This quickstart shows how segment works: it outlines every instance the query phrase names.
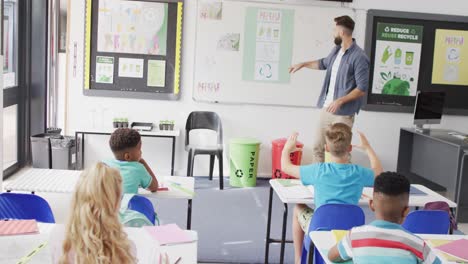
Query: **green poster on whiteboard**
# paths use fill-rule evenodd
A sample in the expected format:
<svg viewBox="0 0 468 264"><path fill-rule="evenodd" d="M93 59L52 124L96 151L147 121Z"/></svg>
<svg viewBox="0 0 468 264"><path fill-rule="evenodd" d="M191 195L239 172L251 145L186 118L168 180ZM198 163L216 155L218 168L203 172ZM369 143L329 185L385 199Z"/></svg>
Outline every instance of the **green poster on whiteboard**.
<svg viewBox="0 0 468 264"><path fill-rule="evenodd" d="M290 83L290 75L287 69L291 66L294 29L294 10L268 9L249 7L246 10L244 47L243 68L242 79L246 81L252 81L272 83Z"/></svg>

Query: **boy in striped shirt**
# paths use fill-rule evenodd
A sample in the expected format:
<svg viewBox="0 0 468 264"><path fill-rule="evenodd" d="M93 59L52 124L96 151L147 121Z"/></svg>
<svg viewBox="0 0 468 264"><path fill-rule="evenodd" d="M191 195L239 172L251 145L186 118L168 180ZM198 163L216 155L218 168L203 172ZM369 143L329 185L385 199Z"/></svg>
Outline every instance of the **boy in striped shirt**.
<svg viewBox="0 0 468 264"><path fill-rule="evenodd" d="M406 230L400 225L404 220L409 211L408 203L409 199L410 185L409 181L403 176L394 172L384 172L375 178L373 198L369 203L371 210L375 212L376 220L368 225L353 228L342 240L329 251L328 257L331 261L338 262L353 259L353 263L377 263L381 264L390 263L408 264L421 263L437 264L442 262L440 260L426 243L422 239Z"/></svg>

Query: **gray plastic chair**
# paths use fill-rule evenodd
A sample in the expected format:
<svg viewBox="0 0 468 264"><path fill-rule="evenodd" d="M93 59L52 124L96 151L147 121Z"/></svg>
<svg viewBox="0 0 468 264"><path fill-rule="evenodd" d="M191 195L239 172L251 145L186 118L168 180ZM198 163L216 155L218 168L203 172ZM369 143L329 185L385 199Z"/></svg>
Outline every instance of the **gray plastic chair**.
<svg viewBox="0 0 468 264"><path fill-rule="evenodd" d="M193 177L193 171L195 156L198 155L210 155L210 164L209 179L212 180L213 176L214 162L216 157L218 158L219 166L219 186L221 191L223 188L223 145L222 126L220 118L215 112L201 111L194 111L196 112L191 112L186 121L186 127L185 148L188 153L188 158L187 175ZM215 131L217 134L217 144L213 146L198 146L190 144L190 131L197 129L207 129Z"/></svg>

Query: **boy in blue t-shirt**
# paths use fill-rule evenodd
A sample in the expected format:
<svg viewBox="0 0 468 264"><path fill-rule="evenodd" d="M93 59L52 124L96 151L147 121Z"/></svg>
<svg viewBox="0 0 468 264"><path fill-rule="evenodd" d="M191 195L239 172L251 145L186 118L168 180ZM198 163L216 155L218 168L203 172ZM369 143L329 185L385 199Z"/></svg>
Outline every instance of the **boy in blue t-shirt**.
<svg viewBox="0 0 468 264"><path fill-rule="evenodd" d="M155 192L158 188L158 181L150 167L142 157L141 144L141 137L138 131L128 128L119 128L112 133L109 143L111 149L116 159L105 161L108 166L118 169L122 177L123 183L123 193L138 194L138 188L141 187L153 192Z"/></svg>
<svg viewBox="0 0 468 264"><path fill-rule="evenodd" d="M371 169L349 163L349 158L352 147L351 143L352 135L351 128L345 124L341 123L337 123L330 126L326 132L326 141L325 150L331 153L331 163L319 163L302 166L293 165L290 160L290 153L297 151L296 142L298 134L296 133L290 136L283 149L281 161L282 170L293 177L300 178L304 185L313 185L315 192L314 202L316 209L324 204L334 203L357 204L362 194L363 187L368 186L373 186L374 177L378 175L382 172L382 167L379 160L364 134L360 132L361 145L357 147L367 152L371 165ZM314 210L303 204L297 204L294 210L293 225L293 238L295 254L295 263L300 263L300 259L304 234L308 229Z"/></svg>

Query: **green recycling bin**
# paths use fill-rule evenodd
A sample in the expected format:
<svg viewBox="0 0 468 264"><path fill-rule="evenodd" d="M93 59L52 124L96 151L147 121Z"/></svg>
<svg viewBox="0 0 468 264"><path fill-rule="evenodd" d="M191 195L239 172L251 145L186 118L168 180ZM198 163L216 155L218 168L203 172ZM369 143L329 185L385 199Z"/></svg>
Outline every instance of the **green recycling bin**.
<svg viewBox="0 0 468 264"><path fill-rule="evenodd" d="M235 138L230 140L230 152L229 150L230 158L230 185L234 187L256 187L256 182L257 172L259 152L260 148L260 141L250 138Z"/></svg>

